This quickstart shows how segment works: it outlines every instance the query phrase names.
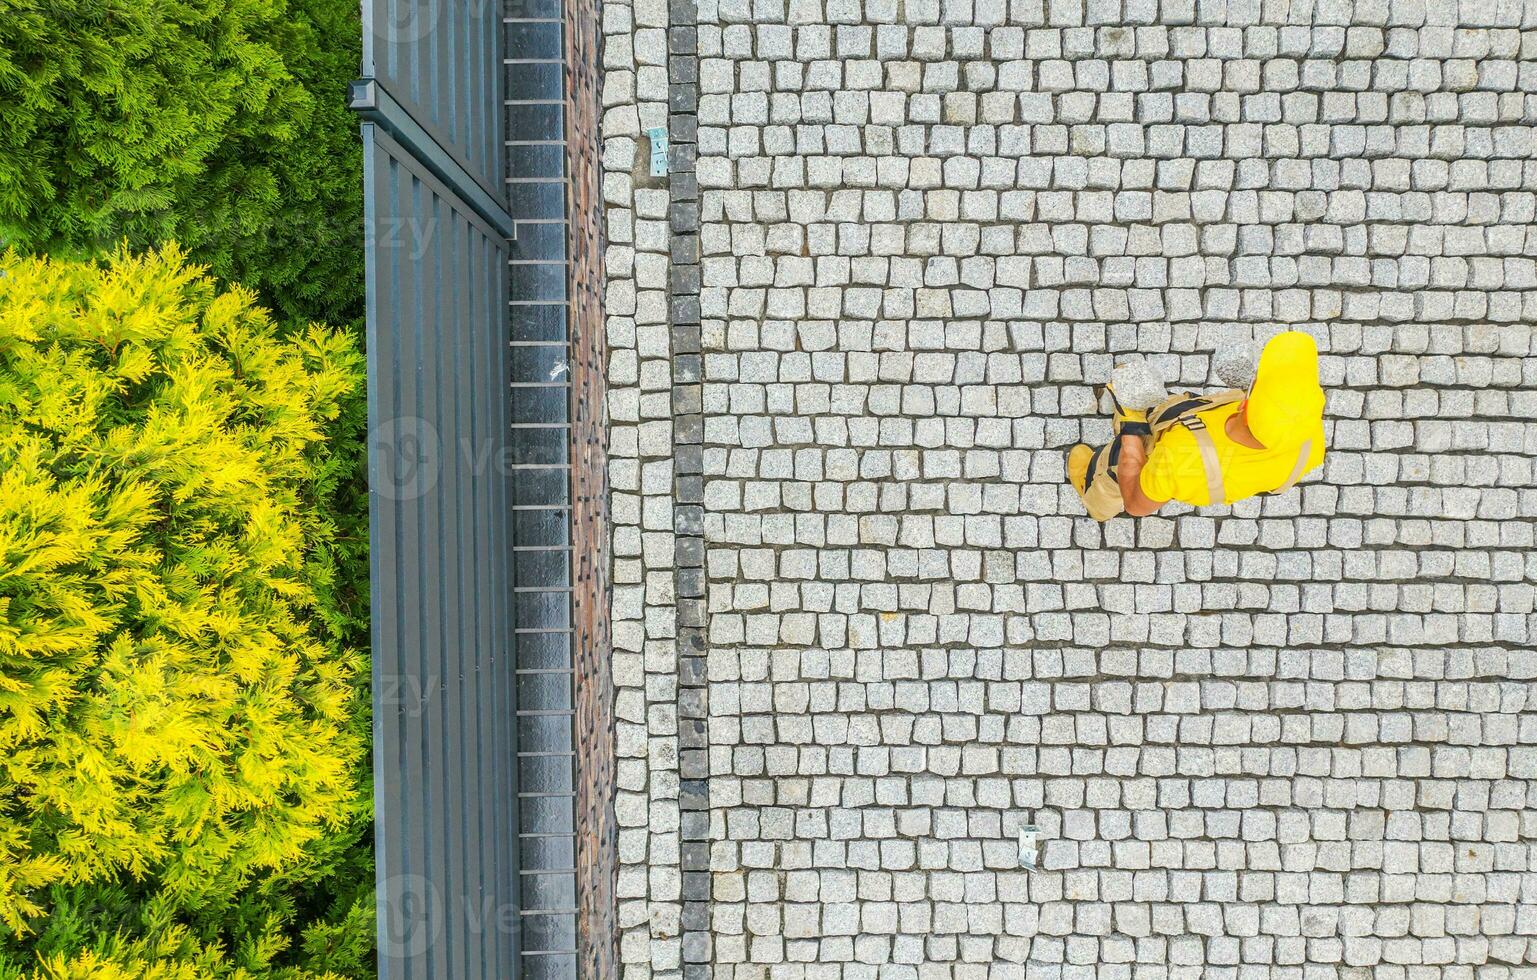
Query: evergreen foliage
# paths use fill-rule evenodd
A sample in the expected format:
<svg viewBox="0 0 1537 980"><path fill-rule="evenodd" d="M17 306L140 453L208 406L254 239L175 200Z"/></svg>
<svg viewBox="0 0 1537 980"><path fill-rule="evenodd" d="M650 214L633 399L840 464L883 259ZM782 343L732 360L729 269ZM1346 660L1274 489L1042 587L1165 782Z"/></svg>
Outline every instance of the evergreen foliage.
<svg viewBox="0 0 1537 980"><path fill-rule="evenodd" d="M284 324L345 323L360 316L363 295L361 161L356 121L345 108L346 85L358 70L361 29L355 0L0 0L0 244L59 255L89 256L109 251L125 239L139 249L175 239L219 277L255 288Z"/></svg>
<svg viewBox="0 0 1537 980"><path fill-rule="evenodd" d="M366 663L358 638L367 600L350 589L367 545L357 486L362 417L363 358L349 335L316 326L283 336L247 289L221 290L172 247L137 256L122 248L103 263L23 258L11 252L0 258L0 937L0 976L31 980L366 976L372 940L372 875L368 855Z"/></svg>

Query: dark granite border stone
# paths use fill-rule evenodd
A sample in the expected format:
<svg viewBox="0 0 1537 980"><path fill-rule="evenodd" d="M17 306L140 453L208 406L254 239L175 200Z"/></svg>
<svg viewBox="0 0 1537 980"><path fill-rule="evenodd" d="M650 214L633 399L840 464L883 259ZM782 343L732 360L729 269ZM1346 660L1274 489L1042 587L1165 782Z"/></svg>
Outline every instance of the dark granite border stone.
<svg viewBox="0 0 1537 980"><path fill-rule="evenodd" d="M680 781L680 869L683 885L682 930L683 980L707 980L711 976L708 713L708 689L705 654L706 644L705 549L702 500L702 451L703 443L699 220L698 186L695 174L698 100L697 11L694 0L670 0L669 57L670 225L673 235L669 291L672 349L672 397L674 464L675 593L679 673L677 692Z"/></svg>

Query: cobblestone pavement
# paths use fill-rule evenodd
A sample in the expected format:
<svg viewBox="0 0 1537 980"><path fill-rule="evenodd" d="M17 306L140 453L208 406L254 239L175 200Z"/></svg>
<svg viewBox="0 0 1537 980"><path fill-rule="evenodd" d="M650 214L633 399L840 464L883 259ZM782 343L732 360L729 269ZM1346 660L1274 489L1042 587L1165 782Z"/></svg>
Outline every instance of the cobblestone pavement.
<svg viewBox="0 0 1537 980"><path fill-rule="evenodd" d="M604 71L620 849L623 976L782 980L1074 977L1517 977L1537 974L1537 549L1537 236L1537 1L1285 0L605 0ZM1089 392L1121 351L1145 353L1173 386L1211 387L1210 353L1286 325L1317 337L1329 400L1328 463L1288 496L1096 526L1062 482L1065 448L1109 434ZM649 178L646 127L670 126L675 174ZM1044 868L1022 871L1014 836L1026 821L1041 826Z"/></svg>

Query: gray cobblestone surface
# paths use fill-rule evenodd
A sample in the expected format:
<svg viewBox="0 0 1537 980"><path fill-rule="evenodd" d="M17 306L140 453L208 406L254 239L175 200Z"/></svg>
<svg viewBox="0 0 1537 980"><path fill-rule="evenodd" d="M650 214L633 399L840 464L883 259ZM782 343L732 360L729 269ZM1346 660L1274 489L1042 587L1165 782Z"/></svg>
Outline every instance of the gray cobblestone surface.
<svg viewBox="0 0 1537 980"><path fill-rule="evenodd" d="M1518 977L1537 973L1537 548L1537 236L1537 3L1502 0L998 0L606 0L604 70L620 849L621 951L627 980L679 977L698 958L722 980L907 980L1046 977ZM1090 392L1121 353L1140 352L1172 385L1213 386L1212 351L1262 339L1283 325L1317 337L1329 399L1329 461L1289 496L1094 525L1062 480L1065 448L1109 433ZM643 128L668 121L697 128L696 187L646 178ZM708 703L706 780L679 779L679 716ZM708 896L687 896L684 869L702 858L679 822L707 804ZM680 601L703 593L704 679L679 645ZM1042 827L1043 870L1021 871L1013 837L1025 821ZM698 502L680 482L700 444ZM683 924L685 905L707 900L707 928ZM702 358L673 346L697 319Z"/></svg>

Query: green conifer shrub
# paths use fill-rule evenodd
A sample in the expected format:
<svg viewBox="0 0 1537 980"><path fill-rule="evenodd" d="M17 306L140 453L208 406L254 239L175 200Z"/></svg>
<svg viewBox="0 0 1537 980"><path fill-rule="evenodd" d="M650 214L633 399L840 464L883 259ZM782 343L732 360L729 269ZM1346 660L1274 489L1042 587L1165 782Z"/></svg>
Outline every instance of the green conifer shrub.
<svg viewBox="0 0 1537 980"><path fill-rule="evenodd" d="M138 249L175 239L217 276L256 289L283 324L346 323L361 315L363 293L361 159L357 121L345 107L347 84L358 72L362 34L356 0L0 0L0 245L81 258L106 252L125 239Z"/></svg>
<svg viewBox="0 0 1537 980"><path fill-rule="evenodd" d="M366 527L356 502L362 417L363 359L350 335L320 327L282 334L246 288L221 288L171 246L138 256L123 248L102 262L0 256L0 977L50 979L367 976L372 924L372 875L365 836L369 818L365 647L357 642L367 598L347 586L366 550Z"/></svg>

